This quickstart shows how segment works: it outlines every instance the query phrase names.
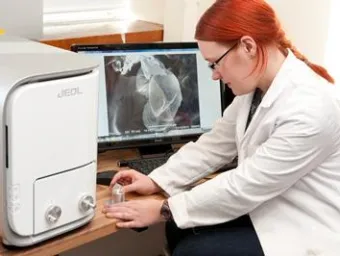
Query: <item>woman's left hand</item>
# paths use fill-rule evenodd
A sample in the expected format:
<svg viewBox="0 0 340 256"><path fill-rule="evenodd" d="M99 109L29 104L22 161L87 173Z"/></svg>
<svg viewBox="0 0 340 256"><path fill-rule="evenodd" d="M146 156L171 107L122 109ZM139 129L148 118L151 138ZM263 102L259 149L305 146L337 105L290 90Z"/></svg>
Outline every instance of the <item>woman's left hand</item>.
<svg viewBox="0 0 340 256"><path fill-rule="evenodd" d="M133 200L125 202L119 203L104 207L103 212L108 218L115 218L119 220L116 225L121 228L134 228L145 227L162 221L163 219L160 212L163 201L154 199L148 199L144 200Z"/></svg>

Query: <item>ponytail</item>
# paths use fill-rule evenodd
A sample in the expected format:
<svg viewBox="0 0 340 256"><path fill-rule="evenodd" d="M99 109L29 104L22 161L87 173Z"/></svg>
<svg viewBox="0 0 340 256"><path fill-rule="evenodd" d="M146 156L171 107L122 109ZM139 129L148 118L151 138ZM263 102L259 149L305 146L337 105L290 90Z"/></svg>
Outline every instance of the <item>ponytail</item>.
<svg viewBox="0 0 340 256"><path fill-rule="evenodd" d="M284 32L281 31L280 35L283 35L281 40L277 40L279 41L279 47L281 51L285 52L287 50L285 49L290 49L297 58L304 62L316 73L327 80L329 82L333 84L335 83L335 80L334 79L328 72L324 67L317 65L309 61L307 57L306 57L298 51L296 47L294 47L290 41L284 36Z"/></svg>

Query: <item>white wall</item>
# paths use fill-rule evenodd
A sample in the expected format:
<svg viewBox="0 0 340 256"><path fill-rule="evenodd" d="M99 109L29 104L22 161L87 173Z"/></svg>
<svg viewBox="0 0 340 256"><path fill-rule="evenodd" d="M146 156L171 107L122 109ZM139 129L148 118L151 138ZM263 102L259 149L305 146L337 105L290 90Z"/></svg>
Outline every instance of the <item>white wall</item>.
<svg viewBox="0 0 340 256"><path fill-rule="evenodd" d="M324 64L326 43L328 36L328 29L330 13L331 8L330 4L332 0L268 0L268 3L271 4L277 13L290 39L310 60L320 64ZM194 36L195 26L200 16L215 0L166 0L166 8L164 21L164 41L187 41L194 40Z"/></svg>
<svg viewBox="0 0 340 256"><path fill-rule="evenodd" d="M215 0L130 0L131 8L137 19L139 19L157 23L164 25L164 41L190 41L194 40L194 33L197 21L202 14Z"/></svg>
<svg viewBox="0 0 340 256"><path fill-rule="evenodd" d="M42 10L43 6L42 1L44 0L0 0L0 28L5 29L7 34L24 37L32 39L40 39L42 35Z"/></svg>
<svg viewBox="0 0 340 256"><path fill-rule="evenodd" d="M164 40L169 42L174 41L193 41L196 24L199 18L203 13L215 0L165 0L166 2L165 6L164 21Z"/></svg>
<svg viewBox="0 0 340 256"><path fill-rule="evenodd" d="M166 0L130 0L130 5L132 12L136 15L137 19L141 20L145 20L151 22L160 24L164 24L165 1Z"/></svg>
<svg viewBox="0 0 340 256"><path fill-rule="evenodd" d="M165 0L164 25L164 36L163 40L167 42L172 41L184 41L183 30L184 32L184 27L185 23L184 20L190 20L184 15L185 7L182 7L184 1L182 0ZM195 21L195 17L191 18L191 22Z"/></svg>
<svg viewBox="0 0 340 256"><path fill-rule="evenodd" d="M267 0L275 9L281 21L286 32L291 40L299 49L305 55L313 62L320 64L324 64L325 60L326 45L328 37L328 29L330 21L331 0Z"/></svg>
<svg viewBox="0 0 340 256"><path fill-rule="evenodd" d="M332 0L330 20L331 23L328 32L329 30L329 35L326 46L325 67L327 68L330 73L334 78L339 86L340 84L340 70L339 66L340 52L339 44L340 46L340 35L338 25L340 22L340 1L338 0Z"/></svg>

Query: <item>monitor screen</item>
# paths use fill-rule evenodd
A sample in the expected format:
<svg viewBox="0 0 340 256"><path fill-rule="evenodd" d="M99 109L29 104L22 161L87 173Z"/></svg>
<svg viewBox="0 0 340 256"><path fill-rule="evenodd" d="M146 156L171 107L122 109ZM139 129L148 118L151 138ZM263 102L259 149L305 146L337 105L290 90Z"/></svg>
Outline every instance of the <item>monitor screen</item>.
<svg viewBox="0 0 340 256"><path fill-rule="evenodd" d="M153 147L157 150L162 145L178 143L185 143L196 139L202 134L210 130L217 119L221 117L223 110L231 101L234 95L218 81L211 80L212 73L198 49L197 43L151 43L149 44L82 45L73 45L72 50L79 53L86 54L98 59L100 64L99 115L98 138L98 149L111 149L141 147Z"/></svg>

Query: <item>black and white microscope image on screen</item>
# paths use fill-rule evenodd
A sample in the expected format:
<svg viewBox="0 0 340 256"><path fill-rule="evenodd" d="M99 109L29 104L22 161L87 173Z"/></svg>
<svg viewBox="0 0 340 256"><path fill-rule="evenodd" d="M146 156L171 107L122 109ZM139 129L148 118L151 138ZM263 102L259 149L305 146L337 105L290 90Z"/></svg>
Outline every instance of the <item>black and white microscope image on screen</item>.
<svg viewBox="0 0 340 256"><path fill-rule="evenodd" d="M137 55L136 54L123 56L104 56L107 99L109 131L111 136L116 136L143 133L166 132L174 130L200 126L199 100L198 95L197 63L195 54L148 55Z"/></svg>

